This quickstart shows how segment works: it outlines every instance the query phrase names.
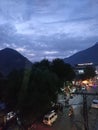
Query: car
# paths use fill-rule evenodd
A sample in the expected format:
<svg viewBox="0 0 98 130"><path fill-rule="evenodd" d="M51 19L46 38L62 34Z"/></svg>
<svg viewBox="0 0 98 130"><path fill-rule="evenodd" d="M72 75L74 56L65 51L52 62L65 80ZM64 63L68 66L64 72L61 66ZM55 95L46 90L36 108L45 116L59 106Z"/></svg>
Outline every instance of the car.
<svg viewBox="0 0 98 130"><path fill-rule="evenodd" d="M43 119L43 123L50 126L54 123L52 122L55 122L58 116L54 110L45 115Z"/></svg>
<svg viewBox="0 0 98 130"><path fill-rule="evenodd" d="M9 111L6 115L6 121L10 121L12 119L16 117L16 113L12 111L10 113Z"/></svg>
<svg viewBox="0 0 98 130"><path fill-rule="evenodd" d="M98 108L98 100L96 99L94 99L91 105L91 108Z"/></svg>

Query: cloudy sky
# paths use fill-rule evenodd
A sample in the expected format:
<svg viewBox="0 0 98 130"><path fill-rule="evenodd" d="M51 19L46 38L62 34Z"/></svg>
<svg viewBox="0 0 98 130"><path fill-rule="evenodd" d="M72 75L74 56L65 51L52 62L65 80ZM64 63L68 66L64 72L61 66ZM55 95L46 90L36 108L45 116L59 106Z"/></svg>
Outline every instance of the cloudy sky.
<svg viewBox="0 0 98 130"><path fill-rule="evenodd" d="M72 55L77 52L85 49L92 46L97 42L98 42L98 0L0 0L0 50L5 48L7 47L12 48L16 50L26 57L32 62L41 60L45 58L51 60L55 58L64 58L69 56Z"/></svg>

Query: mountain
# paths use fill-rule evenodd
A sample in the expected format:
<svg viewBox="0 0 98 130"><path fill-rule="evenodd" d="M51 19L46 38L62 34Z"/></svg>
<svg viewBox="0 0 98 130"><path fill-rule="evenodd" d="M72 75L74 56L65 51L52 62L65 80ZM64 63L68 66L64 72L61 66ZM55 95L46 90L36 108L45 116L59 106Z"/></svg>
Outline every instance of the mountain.
<svg viewBox="0 0 98 130"><path fill-rule="evenodd" d="M95 45L89 48L79 52L69 57L64 59L65 64L66 63L70 63L68 64L74 65L78 64L83 63L93 62L94 64L98 64L98 41Z"/></svg>
<svg viewBox="0 0 98 130"><path fill-rule="evenodd" d="M32 65L32 64L28 59L23 56L18 52L17 51L10 48L6 48L2 50L0 50L0 72L5 75L6 75L11 72L11 71L16 69L17 70L31 67Z"/></svg>

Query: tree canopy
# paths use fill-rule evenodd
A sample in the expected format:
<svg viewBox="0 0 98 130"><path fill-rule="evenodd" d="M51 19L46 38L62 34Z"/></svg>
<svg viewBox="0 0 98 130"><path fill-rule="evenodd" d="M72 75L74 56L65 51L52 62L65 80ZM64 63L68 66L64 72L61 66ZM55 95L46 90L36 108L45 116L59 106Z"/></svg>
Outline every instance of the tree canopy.
<svg viewBox="0 0 98 130"><path fill-rule="evenodd" d="M6 100L10 103L13 103L14 107L15 107L21 110L30 110L35 112L38 113L46 111L51 105L52 102L56 102L58 94L63 86L64 81L71 80L74 78L75 74L72 68L69 64L65 64L63 60L59 59L56 59L51 62L50 62L46 59L42 60L42 61L34 63L31 69L27 70L22 70L18 71L14 70L13 72L8 75L8 83Z"/></svg>
<svg viewBox="0 0 98 130"><path fill-rule="evenodd" d="M92 66L87 66L84 71L84 74L85 78L92 78L96 75L95 70L96 69Z"/></svg>
<svg viewBox="0 0 98 130"><path fill-rule="evenodd" d="M65 81L70 81L75 77L75 73L71 65L66 63L61 59L55 59L54 61L53 59L52 66L52 71L57 74L60 79L60 80Z"/></svg>

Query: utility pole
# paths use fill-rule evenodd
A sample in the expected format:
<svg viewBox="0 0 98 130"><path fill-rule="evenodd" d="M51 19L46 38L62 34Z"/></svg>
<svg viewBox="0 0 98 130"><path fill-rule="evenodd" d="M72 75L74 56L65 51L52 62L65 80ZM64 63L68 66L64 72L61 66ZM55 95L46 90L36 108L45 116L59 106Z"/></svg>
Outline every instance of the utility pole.
<svg viewBox="0 0 98 130"><path fill-rule="evenodd" d="M73 94L82 95L83 97L83 112L84 124L84 128L85 130L89 130L88 121L88 117L87 104L87 96L89 95L93 95L91 96L95 95L98 95L98 93L88 93L84 91L85 92L76 92L71 94Z"/></svg>
<svg viewBox="0 0 98 130"><path fill-rule="evenodd" d="M87 104L87 95L85 94L83 94L83 111L84 123L85 130L89 130L88 123L88 117Z"/></svg>

